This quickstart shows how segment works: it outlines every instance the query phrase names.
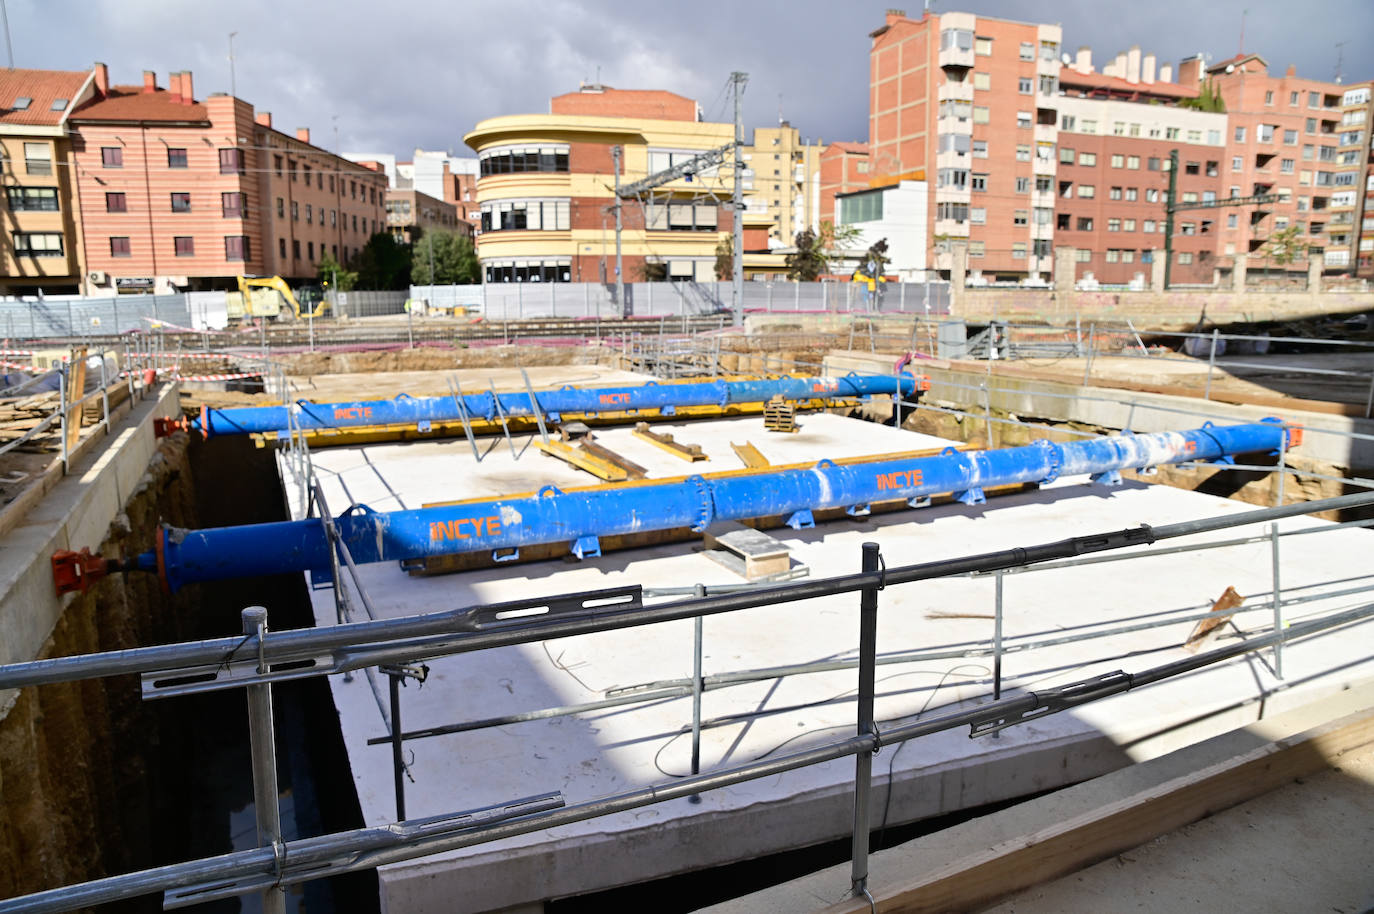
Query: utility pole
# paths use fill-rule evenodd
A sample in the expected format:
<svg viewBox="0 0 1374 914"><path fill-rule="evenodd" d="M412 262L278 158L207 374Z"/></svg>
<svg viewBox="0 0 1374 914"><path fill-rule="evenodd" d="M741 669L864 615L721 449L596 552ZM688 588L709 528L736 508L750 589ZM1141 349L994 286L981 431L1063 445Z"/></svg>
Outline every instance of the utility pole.
<svg viewBox="0 0 1374 914"><path fill-rule="evenodd" d="M1164 253L1165 258L1164 281L1164 291L1167 292L1170 287L1173 258L1174 215L1175 211L1177 179L1177 173L1179 161L1178 149L1170 151L1169 160L1170 166L1165 206L1166 210Z"/></svg>
<svg viewBox="0 0 1374 914"><path fill-rule="evenodd" d="M621 317L628 317L624 295L622 244L622 209L620 197L620 183L623 149L619 144L612 147L615 200L614 204L615 222L615 265L616 301Z"/></svg>
<svg viewBox="0 0 1374 914"><path fill-rule="evenodd" d="M5 38L8 57L8 69L14 70L14 60L5 0L0 0L0 20L3 20L3 26L5 34Z"/></svg>
<svg viewBox="0 0 1374 914"><path fill-rule="evenodd" d="M231 83L231 97L237 97L236 92L236 86L233 45L233 38L237 35L237 31L231 31L228 36L229 52L228 58L230 71Z"/></svg>
<svg viewBox="0 0 1374 914"><path fill-rule="evenodd" d="M747 81L747 73L735 71L730 74L734 92L734 172L732 214L733 236L732 295L733 326L740 327L743 323L743 270L742 257L743 235L743 176L744 164L742 151L743 131L741 100L744 86Z"/></svg>

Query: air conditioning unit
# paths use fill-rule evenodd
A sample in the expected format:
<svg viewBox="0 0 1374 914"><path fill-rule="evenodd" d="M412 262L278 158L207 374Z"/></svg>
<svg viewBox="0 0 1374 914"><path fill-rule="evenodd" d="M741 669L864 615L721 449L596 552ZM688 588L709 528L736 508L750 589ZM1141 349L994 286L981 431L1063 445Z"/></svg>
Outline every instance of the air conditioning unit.
<svg viewBox="0 0 1374 914"><path fill-rule="evenodd" d="M88 280L91 284L100 285L105 285L108 281L108 274L104 271L95 270L88 273Z"/></svg>

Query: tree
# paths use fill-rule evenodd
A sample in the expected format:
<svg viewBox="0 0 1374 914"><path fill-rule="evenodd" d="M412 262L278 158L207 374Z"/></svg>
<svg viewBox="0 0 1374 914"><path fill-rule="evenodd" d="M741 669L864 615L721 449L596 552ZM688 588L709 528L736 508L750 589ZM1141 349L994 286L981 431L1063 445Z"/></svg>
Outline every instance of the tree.
<svg viewBox="0 0 1374 914"><path fill-rule="evenodd" d="M854 225L844 225L836 226L832 221L822 221L819 234L822 250L826 253L827 261L838 259L844 251L850 250L860 242L862 231Z"/></svg>
<svg viewBox="0 0 1374 914"><path fill-rule="evenodd" d="M480 282L480 267L472 241L467 236L451 232L431 231L411 246L410 274L412 283L416 285L447 284L472 284Z"/></svg>
<svg viewBox="0 0 1374 914"><path fill-rule="evenodd" d="M358 280L358 272L347 270L335 260L331 254L325 253L318 264L318 278L321 284L341 292L349 291L356 287Z"/></svg>
<svg viewBox="0 0 1374 914"><path fill-rule="evenodd" d="M410 253L408 247L397 241L390 233L381 232L371 236L353 265L358 274L357 287L362 289L383 290L408 289L410 282Z"/></svg>
<svg viewBox="0 0 1374 914"><path fill-rule="evenodd" d="M884 274L891 259L887 256L888 246L887 239L883 238L869 247L864 256L863 265L866 271L875 276ZM871 271L866 270L870 263L875 268Z"/></svg>
<svg viewBox="0 0 1374 914"><path fill-rule="evenodd" d="M795 250L787 255L786 262L789 276L793 281L808 282L815 281L828 268L828 261L817 235L808 228L795 235L794 244Z"/></svg>
<svg viewBox="0 0 1374 914"><path fill-rule="evenodd" d="M1199 96L1195 99L1185 99L1180 102L1180 106L1207 112L1222 113L1226 111L1225 103L1220 91L1209 76L1199 87Z"/></svg>
<svg viewBox="0 0 1374 914"><path fill-rule="evenodd" d="M1281 266L1286 266L1300 259L1305 252L1300 230L1297 225L1292 225L1276 230L1270 235L1263 247L1264 252L1267 259Z"/></svg>
<svg viewBox="0 0 1374 914"><path fill-rule="evenodd" d="M730 281L733 277L733 235L727 234L722 237L715 249L715 273L718 280L723 281Z"/></svg>

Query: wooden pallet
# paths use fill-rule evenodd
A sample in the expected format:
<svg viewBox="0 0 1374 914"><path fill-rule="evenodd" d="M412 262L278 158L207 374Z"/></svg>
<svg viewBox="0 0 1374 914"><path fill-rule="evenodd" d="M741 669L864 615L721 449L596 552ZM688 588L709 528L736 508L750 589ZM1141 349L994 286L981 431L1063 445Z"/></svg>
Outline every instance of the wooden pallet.
<svg viewBox="0 0 1374 914"><path fill-rule="evenodd" d="M781 396L776 395L766 403L764 411L764 430L787 433L796 433L799 429L796 420L796 405L784 401Z"/></svg>

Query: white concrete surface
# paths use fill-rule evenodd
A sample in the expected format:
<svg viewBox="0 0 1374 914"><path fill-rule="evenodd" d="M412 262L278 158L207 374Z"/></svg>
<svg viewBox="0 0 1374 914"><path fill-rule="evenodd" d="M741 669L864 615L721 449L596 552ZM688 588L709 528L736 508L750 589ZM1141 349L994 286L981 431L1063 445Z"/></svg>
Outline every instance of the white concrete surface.
<svg viewBox="0 0 1374 914"><path fill-rule="evenodd" d="M1374 675L1368 649L1373 623L1285 649L1283 683L1274 679L1263 658L1244 659L971 742L961 730L886 749L875 759L874 824L912 820L1082 780L1252 721ZM850 833L853 766L846 760L706 794L698 806L684 800L384 868L379 875L386 910L482 911L623 884L811 844ZM553 789L575 803L669 780L689 770L689 698L408 742L407 813L416 817L487 805ZM1132 484L1110 490L1066 479L1037 493L1002 497L978 508L952 505L774 532L818 578L857 570L862 541L878 541L889 567L1071 536L1247 510L1244 505L1170 488ZM468 654L435 662L428 683L402 691L406 730L598 699L610 688L691 674L691 625L683 622ZM1236 622L1244 631L1264 631L1271 620L1269 545L1261 544L1006 577L1006 638L1068 634L1111 623L1207 609L1229 584L1248 598ZM465 440L322 450L313 455L335 512L356 500L383 511L443 500L593 483L590 477L530 448L514 463L503 439L489 442L490 456L476 465ZM550 561L415 579L390 564L366 566L361 572L380 613L392 616L632 583L650 586L739 583L739 579L683 542L614 553L581 563ZM853 732L855 672L843 671L741 685L705 693L702 759L706 770L785 752ZM752 441L775 463L919 449L946 442L856 420L807 413L798 436L766 434L757 418L655 427L706 449L711 462L688 465L620 429L605 430L597 440L661 476L739 468L728 442ZM759 609L705 619L705 671L711 673L853 655L857 640L857 595ZM986 643L992 634L993 580L958 578L889 588L880 595L879 653ZM1182 623L1005 657L1008 689L1060 685L1113 669L1139 670L1176 658L1193 623ZM879 667L878 718L900 720L989 695L991 660L975 658ZM365 820L374 825L394 818L390 749L365 742L386 732L366 676L331 681ZM1284 593L1307 597L1364 584L1373 533L1341 530L1283 541ZM1287 609L1290 621L1361 603L1364 594L1310 600ZM335 608L329 591L312 592L318 624L332 624ZM1296 518L1283 528L1324 525Z"/></svg>

